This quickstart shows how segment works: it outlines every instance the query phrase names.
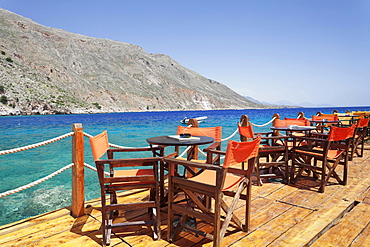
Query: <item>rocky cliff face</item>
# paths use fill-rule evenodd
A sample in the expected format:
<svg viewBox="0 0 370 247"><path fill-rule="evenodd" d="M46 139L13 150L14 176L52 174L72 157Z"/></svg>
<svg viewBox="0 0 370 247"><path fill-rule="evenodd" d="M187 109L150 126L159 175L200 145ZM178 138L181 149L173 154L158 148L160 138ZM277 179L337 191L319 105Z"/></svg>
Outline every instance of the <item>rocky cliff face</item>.
<svg viewBox="0 0 370 247"><path fill-rule="evenodd" d="M140 47L131 44L109 40L92 38L40 25L30 20L0 8L0 114L4 115L13 114L48 114L71 113L108 112L153 110L222 109L260 108L265 106L251 101L233 91L221 83L208 79L182 66L167 55L159 54L149 54Z"/></svg>

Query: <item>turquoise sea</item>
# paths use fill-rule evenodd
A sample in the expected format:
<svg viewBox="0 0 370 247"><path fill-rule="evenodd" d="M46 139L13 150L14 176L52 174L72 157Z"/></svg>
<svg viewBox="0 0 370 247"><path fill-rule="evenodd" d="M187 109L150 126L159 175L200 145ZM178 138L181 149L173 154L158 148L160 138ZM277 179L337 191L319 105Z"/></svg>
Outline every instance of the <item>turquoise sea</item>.
<svg viewBox="0 0 370 247"><path fill-rule="evenodd" d="M82 123L85 132L92 135L96 135L104 130L108 131L110 143L124 146L135 147L148 146L146 138L156 136L174 134L183 117L190 117L208 116L207 122L200 123L201 127L214 126L223 126L223 139L233 134L241 115L248 115L252 123L261 125L270 121L274 113L279 113L281 117L296 117L299 111L303 111L306 117L310 117L320 111L324 113L332 113L335 108L340 112L348 110L370 110L370 106L366 107L301 108L275 109L229 110L195 111L145 112L68 115L22 116L14 116L0 117L1 124L0 129L1 136L0 151L21 147L50 139L71 132L73 123ZM69 137L60 141L37 148L12 154L7 154L0 156L0 193L25 185L46 176L59 169L71 163L71 146L72 138ZM9 223L71 205L71 168L60 174L40 184L21 192L0 198L0 225ZM85 168L85 199L89 200L99 197L99 189L96 172ZM87 137L85 139L85 163L94 166ZM255 127L255 132L269 131L270 125L265 127ZM239 140L238 134L231 139Z"/></svg>

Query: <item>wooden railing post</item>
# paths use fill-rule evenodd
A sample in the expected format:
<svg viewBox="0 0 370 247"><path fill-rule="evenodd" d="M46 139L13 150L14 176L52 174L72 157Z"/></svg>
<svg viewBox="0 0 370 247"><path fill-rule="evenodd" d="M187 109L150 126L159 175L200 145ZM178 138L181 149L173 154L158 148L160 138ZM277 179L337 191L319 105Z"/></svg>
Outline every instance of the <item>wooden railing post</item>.
<svg viewBox="0 0 370 247"><path fill-rule="evenodd" d="M249 126L249 117L246 115L242 115L240 119L240 124L242 127ZM244 136L240 134L240 141L243 142L247 141L247 138Z"/></svg>
<svg viewBox="0 0 370 247"><path fill-rule="evenodd" d="M85 214L84 207L84 137L82 125L81 123L74 123L72 129L74 133L72 140L72 162L75 164L72 168L72 211L71 213L73 217L77 217L81 216Z"/></svg>
<svg viewBox="0 0 370 247"><path fill-rule="evenodd" d="M197 160L199 155L198 148L198 146L195 146L193 149L188 151L188 158L190 154L192 157L194 157L192 158ZM188 126L192 127L197 128L199 127L197 119L193 118L194 119L189 119L188 125L186 126L190 127Z"/></svg>

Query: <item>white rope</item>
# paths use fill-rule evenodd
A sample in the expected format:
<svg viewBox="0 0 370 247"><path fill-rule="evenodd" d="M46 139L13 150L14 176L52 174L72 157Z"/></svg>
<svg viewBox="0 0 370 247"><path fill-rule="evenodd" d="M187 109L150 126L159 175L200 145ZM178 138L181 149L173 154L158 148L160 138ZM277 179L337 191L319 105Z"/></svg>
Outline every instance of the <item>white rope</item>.
<svg viewBox="0 0 370 247"><path fill-rule="evenodd" d="M53 142L55 142L67 137L74 135L74 132L70 132L70 133L65 134L61 136L48 140L41 142L26 146L12 149L0 151L0 155L8 154L13 153L20 152L18 151L23 151L34 148L49 144Z"/></svg>
<svg viewBox="0 0 370 247"><path fill-rule="evenodd" d="M262 127L266 126L271 123L277 118L275 117L273 117L270 121L264 124L260 125L254 124L252 123L250 124L256 127Z"/></svg>
<svg viewBox="0 0 370 247"><path fill-rule="evenodd" d="M30 188L47 180L64 171L70 168L75 164L73 163L70 164L62 168L47 176L33 182L23 186L19 187L15 189L4 192L0 194L0 198L4 197L5 196L19 192L26 189Z"/></svg>
<svg viewBox="0 0 370 247"><path fill-rule="evenodd" d="M228 137L224 139L221 139L221 142L224 141L228 140L235 136L238 132L238 129L236 129L233 134Z"/></svg>
<svg viewBox="0 0 370 247"><path fill-rule="evenodd" d="M86 163L84 163L84 166L96 172L97 172L97 169L94 167ZM103 173L108 176L110 175L110 173L106 172Z"/></svg>
<svg viewBox="0 0 370 247"><path fill-rule="evenodd" d="M184 153L182 153L177 157L183 157L186 153L191 147L192 146L188 146L183 152Z"/></svg>
<svg viewBox="0 0 370 247"><path fill-rule="evenodd" d="M207 154L205 154L202 150L198 148L198 151L203 155L204 155L206 158Z"/></svg>
<svg viewBox="0 0 370 247"><path fill-rule="evenodd" d="M268 122L262 125L258 125L251 123L251 125L258 127L262 127L266 126L276 119L276 117L273 118ZM221 142L224 141L228 140L235 136L238 132L238 129L236 129L233 134L232 134L228 137L224 139L221 139Z"/></svg>

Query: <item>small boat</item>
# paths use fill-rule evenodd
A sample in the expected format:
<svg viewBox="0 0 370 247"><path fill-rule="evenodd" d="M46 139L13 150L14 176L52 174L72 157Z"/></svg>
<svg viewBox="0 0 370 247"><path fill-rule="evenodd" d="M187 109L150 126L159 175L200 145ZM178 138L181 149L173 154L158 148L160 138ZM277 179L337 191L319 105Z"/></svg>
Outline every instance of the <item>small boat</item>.
<svg viewBox="0 0 370 247"><path fill-rule="evenodd" d="M195 118L198 122L199 123L200 123L206 120L208 118L205 116L201 117L197 117ZM182 124L186 124L188 123L190 119L186 117L184 117L184 119L180 121Z"/></svg>

